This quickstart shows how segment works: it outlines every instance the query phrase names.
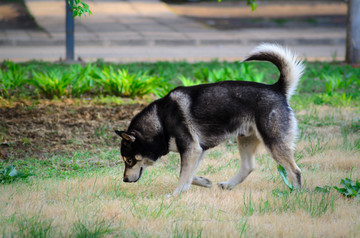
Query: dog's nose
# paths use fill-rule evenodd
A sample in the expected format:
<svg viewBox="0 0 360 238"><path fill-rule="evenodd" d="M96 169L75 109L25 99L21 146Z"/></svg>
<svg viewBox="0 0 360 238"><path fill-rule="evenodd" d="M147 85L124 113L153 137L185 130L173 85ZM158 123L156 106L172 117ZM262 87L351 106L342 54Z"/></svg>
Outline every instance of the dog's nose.
<svg viewBox="0 0 360 238"><path fill-rule="evenodd" d="M124 177L123 180L125 182L129 182L129 179L126 177Z"/></svg>

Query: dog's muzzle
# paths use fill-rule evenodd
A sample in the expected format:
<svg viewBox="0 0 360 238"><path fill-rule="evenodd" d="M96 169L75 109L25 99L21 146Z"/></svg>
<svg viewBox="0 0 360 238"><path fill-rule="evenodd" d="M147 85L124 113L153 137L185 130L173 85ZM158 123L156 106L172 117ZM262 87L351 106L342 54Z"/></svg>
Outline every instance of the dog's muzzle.
<svg viewBox="0 0 360 238"><path fill-rule="evenodd" d="M134 180L131 180L128 176L124 176L123 181L123 182L132 183L137 182L141 177L143 172L143 168L141 166L140 171L138 178Z"/></svg>

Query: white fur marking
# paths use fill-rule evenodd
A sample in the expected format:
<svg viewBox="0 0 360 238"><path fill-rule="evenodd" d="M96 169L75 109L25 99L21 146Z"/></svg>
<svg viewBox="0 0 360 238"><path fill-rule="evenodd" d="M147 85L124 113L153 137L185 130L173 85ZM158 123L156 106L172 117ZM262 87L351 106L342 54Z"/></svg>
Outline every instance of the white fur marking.
<svg viewBox="0 0 360 238"><path fill-rule="evenodd" d="M178 149L176 143L175 138L171 137L169 141L169 151L176 152L178 152Z"/></svg>
<svg viewBox="0 0 360 238"><path fill-rule="evenodd" d="M251 57L253 55L262 54L267 53L265 54L270 54L275 56L283 62L282 74L284 75L284 80L287 82L286 95L288 101L294 93L305 68L301 60L297 59L297 55L289 50L288 48L284 48L276 44L264 43L255 48L250 54L247 58Z"/></svg>
<svg viewBox="0 0 360 238"><path fill-rule="evenodd" d="M176 102L177 102L181 110L184 114L185 122L189 129L194 141L199 144L199 137L200 133L199 132L194 125L194 124L191 120L192 117L189 110L191 102L189 96L181 92L177 91L173 91L170 95L171 98Z"/></svg>

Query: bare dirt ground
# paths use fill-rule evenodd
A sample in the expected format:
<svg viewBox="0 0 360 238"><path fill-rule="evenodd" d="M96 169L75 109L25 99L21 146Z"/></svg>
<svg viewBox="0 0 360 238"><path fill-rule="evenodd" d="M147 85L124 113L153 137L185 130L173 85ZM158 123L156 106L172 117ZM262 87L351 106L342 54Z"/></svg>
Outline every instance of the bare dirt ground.
<svg viewBox="0 0 360 238"><path fill-rule="evenodd" d="M0 138L1 148L0 158L5 159L10 158L20 158L26 156L33 156L39 159L45 153L70 153L75 150L95 150L99 147L109 146L113 147L119 145L119 141L113 129L123 129L127 126L130 119L144 107L144 104L116 105L74 105L71 101L55 103L48 101L42 101L40 105L30 106L19 103L10 107L4 106L0 107Z"/></svg>

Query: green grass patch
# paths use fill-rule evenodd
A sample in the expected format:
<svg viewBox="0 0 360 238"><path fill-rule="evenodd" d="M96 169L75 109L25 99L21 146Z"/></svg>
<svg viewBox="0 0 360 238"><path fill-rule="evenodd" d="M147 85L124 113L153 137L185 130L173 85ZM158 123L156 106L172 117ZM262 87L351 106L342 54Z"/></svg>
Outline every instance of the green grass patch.
<svg viewBox="0 0 360 238"><path fill-rule="evenodd" d="M74 224L71 236L73 237L80 238L86 238L90 237L94 238L101 237L111 234L113 231L110 224L104 220L96 220L92 222L88 220L82 221L80 220Z"/></svg>
<svg viewBox="0 0 360 238"><path fill-rule="evenodd" d="M36 238L34 237L42 238L51 237L54 235L53 232L52 220L44 220L42 219L38 216L33 216L35 217L25 218L25 217L20 219L17 223L18 229L16 236L26 238L24 237L29 237Z"/></svg>
<svg viewBox="0 0 360 238"><path fill-rule="evenodd" d="M101 171L106 171L106 169L118 166L121 167L122 161L120 157L120 153L118 149L114 149L110 150L105 150L96 152L84 151L78 151L71 153L49 154L44 156L40 159L36 157L27 157L22 159L12 160L0 164L0 171L2 171L0 175L0 183L9 183L21 180L28 181L32 179L62 178L66 178L82 176L85 174L92 174Z"/></svg>
<svg viewBox="0 0 360 238"><path fill-rule="evenodd" d="M77 64L69 65L44 62L14 63L10 61L5 61L1 63L0 74L0 95L4 98L22 98L27 97L34 98L74 98L116 96L135 98L150 94L154 94L161 97L177 86L183 85L188 86L203 83L211 83L226 80L240 80L258 82L270 84L276 82L279 73L274 65L264 62L221 62L217 61L196 63L178 62L137 63L123 64L105 63L101 61L84 65ZM360 92L360 69L339 63L305 62L306 68L305 73L299 84L297 93L291 101L295 104L305 105L309 103L332 105L336 106L359 105Z"/></svg>
<svg viewBox="0 0 360 238"><path fill-rule="evenodd" d="M248 193L244 193L243 198L243 204L241 208L243 215L247 216L251 216L255 214L259 214L261 215L269 213L293 213L299 210L304 211L313 217L320 216L324 214L329 211L332 212L334 211L334 206L336 198L333 194L329 193L321 193L313 191L307 191L304 189L300 191L291 192L287 191L282 191L278 189L274 189L272 194L268 194L265 198L261 198L260 200L254 200L251 191Z"/></svg>

